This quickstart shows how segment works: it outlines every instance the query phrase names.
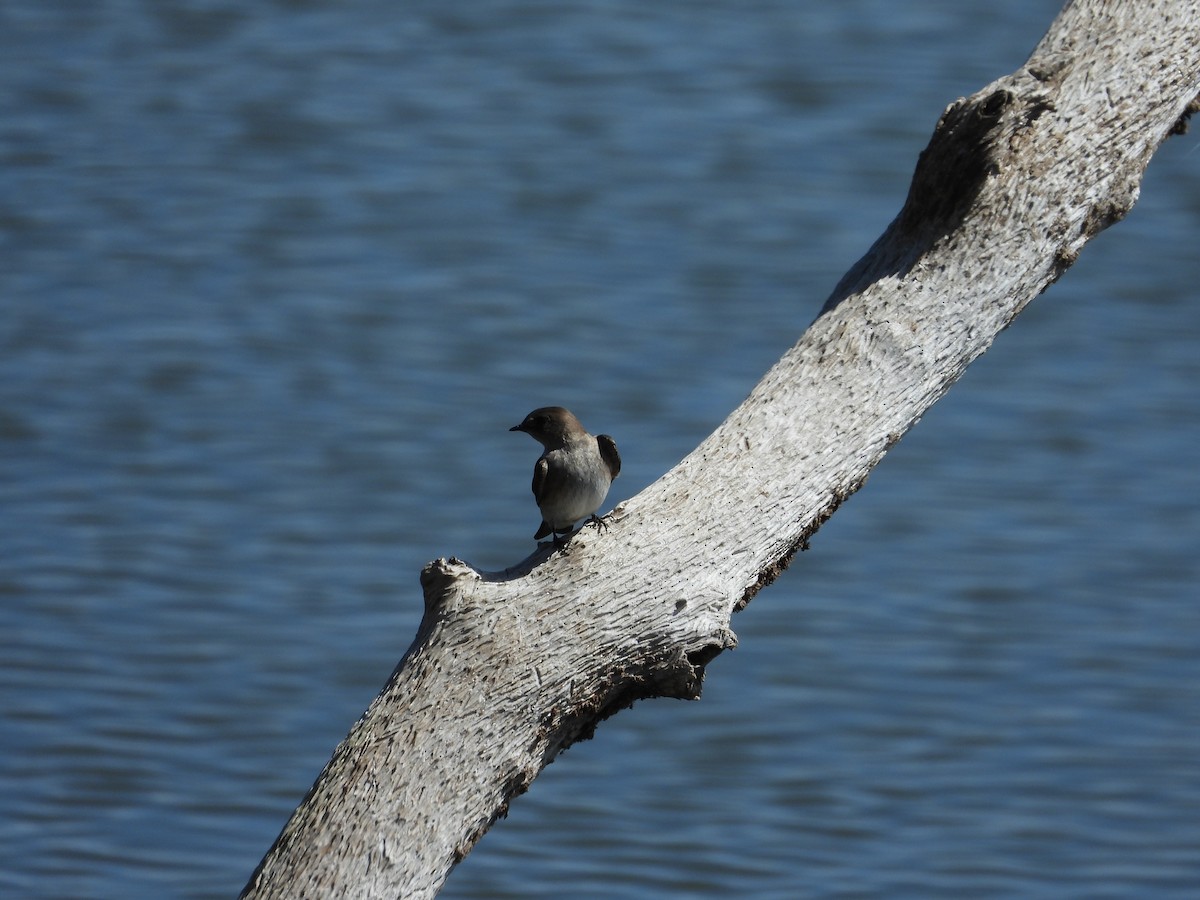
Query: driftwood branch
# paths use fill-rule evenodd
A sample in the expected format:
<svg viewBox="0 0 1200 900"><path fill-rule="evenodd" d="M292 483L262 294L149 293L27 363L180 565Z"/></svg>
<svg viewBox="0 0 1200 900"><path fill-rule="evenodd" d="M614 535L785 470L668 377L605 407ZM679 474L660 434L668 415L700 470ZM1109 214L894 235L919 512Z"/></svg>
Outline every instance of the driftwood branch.
<svg viewBox="0 0 1200 900"><path fill-rule="evenodd" d="M243 897L421 898L434 895L452 868L559 751L591 734L601 720L642 697L699 697L706 663L735 643L730 617L771 581L889 450L1033 298L1064 273L1090 238L1129 212L1150 158L1165 137L1180 130L1200 90L1200 1L1078 0L1067 5L1023 68L948 106L917 165L909 196L895 221L838 285L814 323L718 429L674 469L614 511L609 531L584 530L563 554L542 549L511 570L486 574L454 559L434 561L421 573L426 612L415 640L383 690L341 744L248 883Z"/></svg>

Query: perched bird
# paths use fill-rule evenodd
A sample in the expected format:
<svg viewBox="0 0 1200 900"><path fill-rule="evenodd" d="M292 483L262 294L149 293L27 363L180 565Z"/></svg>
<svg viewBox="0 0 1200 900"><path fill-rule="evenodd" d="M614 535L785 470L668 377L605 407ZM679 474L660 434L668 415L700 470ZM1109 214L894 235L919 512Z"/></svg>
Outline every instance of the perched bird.
<svg viewBox="0 0 1200 900"><path fill-rule="evenodd" d="M552 534L555 546L561 546L558 535L570 532L574 523L588 515L594 523L601 522L594 514L605 498L611 483L619 474L621 463L615 440L607 435L592 436L571 412L561 407L542 407L530 412L520 424L509 430L527 433L543 445L544 451L535 464L531 489L544 519L534 536L535 541Z"/></svg>

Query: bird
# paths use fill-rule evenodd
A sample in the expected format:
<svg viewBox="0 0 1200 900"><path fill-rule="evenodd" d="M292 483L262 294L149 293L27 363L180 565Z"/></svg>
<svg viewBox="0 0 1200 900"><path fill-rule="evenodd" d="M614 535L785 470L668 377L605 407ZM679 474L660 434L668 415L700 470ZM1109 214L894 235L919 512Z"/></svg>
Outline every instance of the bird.
<svg viewBox="0 0 1200 900"><path fill-rule="evenodd" d="M607 495L611 482L620 474L621 462L614 438L605 434L592 436L568 409L551 405L533 410L520 423L508 430L527 433L542 444L544 451L534 466L532 490L543 519L533 539L540 540L550 534L556 547L561 548L560 534L569 534L575 522L585 517L599 526L603 523L595 514Z"/></svg>

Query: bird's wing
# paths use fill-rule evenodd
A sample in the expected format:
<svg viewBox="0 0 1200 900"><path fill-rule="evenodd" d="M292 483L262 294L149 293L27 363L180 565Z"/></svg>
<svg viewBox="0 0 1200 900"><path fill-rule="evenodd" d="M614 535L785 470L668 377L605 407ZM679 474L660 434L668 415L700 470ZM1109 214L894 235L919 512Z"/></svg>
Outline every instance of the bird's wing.
<svg viewBox="0 0 1200 900"><path fill-rule="evenodd" d="M537 460L534 469L532 483L532 491L535 498L535 502L540 506L544 494L549 466L548 461L543 457Z"/></svg>
<svg viewBox="0 0 1200 900"><path fill-rule="evenodd" d="M601 457L609 471L611 479L615 479L619 474L621 467L621 462L616 443L610 435L600 434L596 438Z"/></svg>

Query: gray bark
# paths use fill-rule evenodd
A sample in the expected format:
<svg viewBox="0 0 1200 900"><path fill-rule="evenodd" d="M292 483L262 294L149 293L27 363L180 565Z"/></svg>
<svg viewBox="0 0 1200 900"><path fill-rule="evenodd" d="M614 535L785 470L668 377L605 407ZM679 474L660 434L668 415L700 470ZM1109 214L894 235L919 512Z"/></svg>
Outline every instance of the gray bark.
<svg viewBox="0 0 1200 900"><path fill-rule="evenodd" d="M452 868L549 762L570 743L589 737L600 721L640 697L699 697L706 662L735 643L730 617L771 581L888 451L1034 297L1063 274L1089 239L1125 215L1137 198L1142 174L1157 146L1193 112L1200 87L1200 3L1195 0L1081 0L1067 4L1025 66L947 107L916 169L909 197L895 221L835 289L818 318L719 428L674 469L614 511L608 531L583 530L564 554L542 549L513 569L487 574L455 559L434 561L421 573L426 609L417 637L385 687L343 741L250 880L244 897L433 897Z"/></svg>

